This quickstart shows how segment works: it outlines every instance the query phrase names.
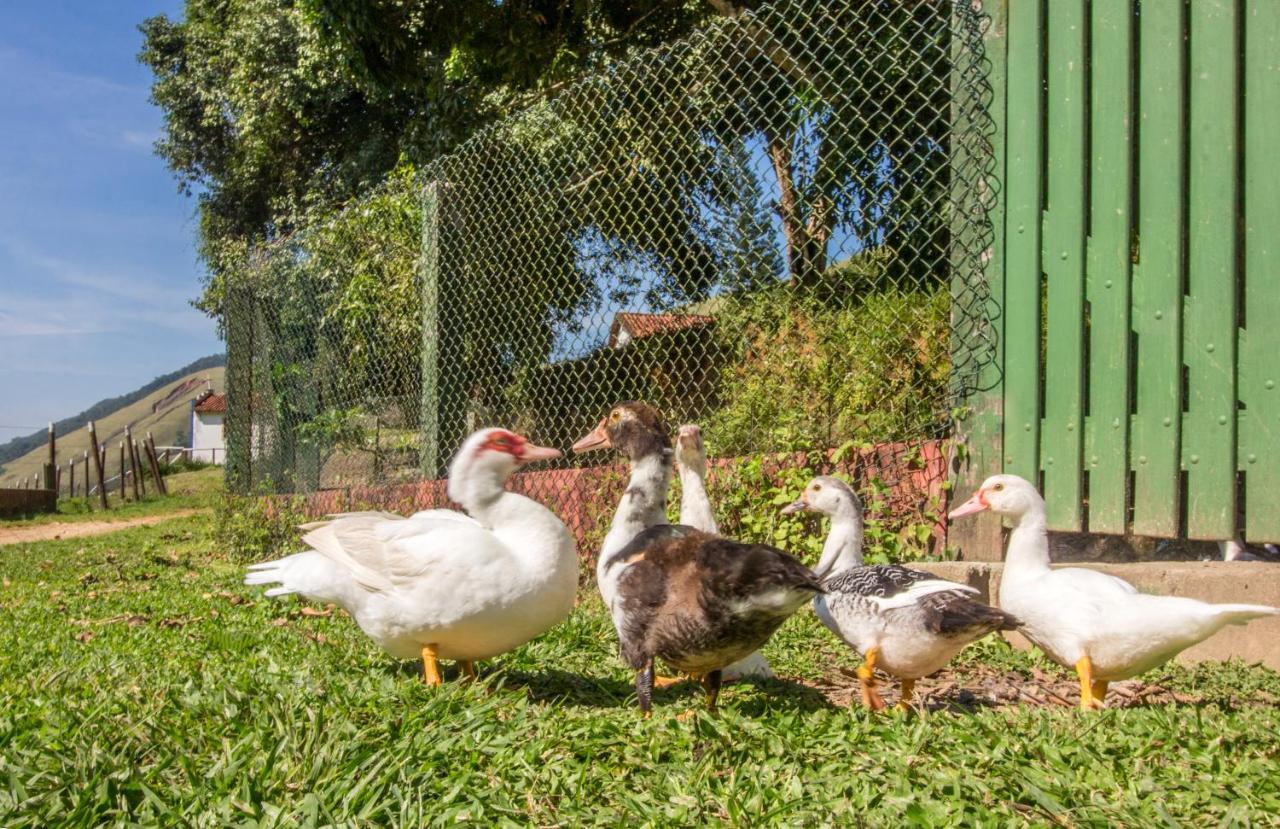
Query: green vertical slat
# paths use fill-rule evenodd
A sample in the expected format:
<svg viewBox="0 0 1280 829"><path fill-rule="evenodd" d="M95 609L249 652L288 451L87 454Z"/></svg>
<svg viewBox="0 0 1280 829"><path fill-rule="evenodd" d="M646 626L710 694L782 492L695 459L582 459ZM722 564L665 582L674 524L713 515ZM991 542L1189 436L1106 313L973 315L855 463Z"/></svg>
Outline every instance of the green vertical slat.
<svg viewBox="0 0 1280 829"><path fill-rule="evenodd" d="M1183 430L1183 466L1187 474L1187 531L1190 538L1224 539L1233 537L1236 530L1236 428L1237 416L1235 368L1237 326L1236 287L1238 108L1238 39L1235 0L1198 0L1190 5L1190 123L1189 136L1188 291L1184 312L1184 358L1188 372L1188 401Z"/></svg>
<svg viewBox="0 0 1280 829"><path fill-rule="evenodd" d="M1045 382L1045 413L1042 429L1042 460L1049 527L1061 530L1080 530L1082 512L1082 437L1084 246L1084 198L1087 169L1085 154L1085 3L1081 0L1054 0L1049 5L1048 48L1048 99L1047 208L1044 218L1044 269L1047 279Z"/></svg>
<svg viewBox="0 0 1280 829"><path fill-rule="evenodd" d="M1027 0L1008 5L1007 87L1007 150L1005 182L1005 298L1003 318L1004 366L1004 470L1038 483L1040 423L1040 327L1042 168L1044 157L1041 129L1043 106L1042 50L1044 46L1043 8L1040 0Z"/></svg>
<svg viewBox="0 0 1280 829"><path fill-rule="evenodd" d="M1140 29L1139 81L1139 140L1138 261L1133 271L1131 325L1137 337L1135 403L1131 437L1131 461L1134 472L1133 532L1140 535L1175 536L1179 528L1179 447L1181 428L1181 331L1183 251L1184 151L1183 143L1184 7L1182 0L1144 0L1138 22Z"/></svg>
<svg viewBox="0 0 1280 829"><path fill-rule="evenodd" d="M1091 9L1091 89L1090 232L1088 242L1086 293L1090 308L1088 381L1089 413L1086 425L1085 467L1089 474L1088 501L1088 527L1091 532L1125 533L1127 519L1129 396L1129 321L1131 242L1132 89L1130 82L1133 17L1131 0L1094 0Z"/></svg>
<svg viewBox="0 0 1280 829"><path fill-rule="evenodd" d="M1241 332L1238 377L1240 398L1247 409L1240 416L1240 461L1245 473L1246 539L1280 542L1280 411L1280 195L1280 176L1276 172L1275 143L1280 133L1280 4L1274 0L1248 0L1245 13L1245 74L1244 151L1245 273L1244 277L1245 327Z"/></svg>

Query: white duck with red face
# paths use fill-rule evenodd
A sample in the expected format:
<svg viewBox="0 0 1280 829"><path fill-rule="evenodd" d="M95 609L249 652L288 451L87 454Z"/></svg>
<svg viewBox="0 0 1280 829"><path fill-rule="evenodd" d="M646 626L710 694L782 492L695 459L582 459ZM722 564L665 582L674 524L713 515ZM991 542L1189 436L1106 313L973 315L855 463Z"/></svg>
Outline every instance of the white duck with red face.
<svg viewBox="0 0 1280 829"><path fill-rule="evenodd" d="M1108 682L1133 677L1159 665L1230 624L1241 624L1256 618L1280 614L1279 608L1247 604L1211 604L1188 598L1140 594L1134 586L1121 579L1086 568L1051 568L1044 501L1033 485L1016 475L998 475L987 478L971 498L949 514L952 519L988 510L1009 519L1013 525L999 590L1000 606L1023 621L1021 632L1058 664L1076 669L1081 683L1081 707L1102 708Z"/></svg>
<svg viewBox="0 0 1280 829"><path fill-rule="evenodd" d="M466 441L450 466L448 492L470 515L443 509L420 512L407 518L388 513L348 513L304 526L303 541L311 550L249 567L245 584L279 584L266 595L300 594L317 601L334 602L349 612L364 632L395 658L423 657L425 679L433 685L441 682L437 659L459 660L465 673L473 674L472 662L496 656L520 646L566 618L573 610L577 581L577 561L573 540L565 525L547 508L529 498L503 489L508 478L525 463L558 457L559 451L537 446L516 433L495 428L479 431Z"/></svg>
<svg viewBox="0 0 1280 829"><path fill-rule="evenodd" d="M679 519L680 524L693 527L701 531L718 535L719 531L705 483L707 468L707 454L700 427L695 424L686 424L678 427L676 441L676 462L681 484L681 495ZM756 652L722 670L723 681L733 681L750 678L766 679L775 676L763 654Z"/></svg>

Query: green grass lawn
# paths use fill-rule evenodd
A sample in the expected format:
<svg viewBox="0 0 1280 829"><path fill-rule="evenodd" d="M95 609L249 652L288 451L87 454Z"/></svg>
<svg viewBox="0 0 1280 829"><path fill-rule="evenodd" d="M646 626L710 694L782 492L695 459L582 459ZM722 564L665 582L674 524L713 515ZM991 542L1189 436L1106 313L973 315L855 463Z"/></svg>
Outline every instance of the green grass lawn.
<svg viewBox="0 0 1280 829"><path fill-rule="evenodd" d="M115 492L109 493L109 510L101 511L99 497L58 498L58 512L17 519L0 519L0 528L13 528L52 523L73 523L89 520L114 521L191 509L212 507L217 497L223 490L223 469L218 466L195 471L175 473L164 478L170 491L168 497L162 497L155 492L149 473L147 478L148 494L137 501L130 500L122 503Z"/></svg>
<svg viewBox="0 0 1280 829"><path fill-rule="evenodd" d="M481 823L519 825L731 823L809 825L1052 824L1078 826L1275 825L1280 814L1280 674L1238 665L1163 670L1160 685L1196 699L1195 704L1138 706L1085 715L1070 709L1013 705L878 716L836 707L815 687L853 662L806 610L787 623L765 651L779 673L804 680L729 686L718 714L675 719L702 701L688 686L658 693L654 717L643 721L632 707L630 677L616 657L612 629L592 591L569 621L515 653L483 666L481 683L423 687L417 664L390 661L340 613L322 616L300 601L272 601L239 584L240 570L211 541L211 517L202 515L90 538L15 545L0 549L0 827L137 824L258 825ZM1046 665L995 642L972 648L956 672L961 683L988 665L1028 678Z"/></svg>

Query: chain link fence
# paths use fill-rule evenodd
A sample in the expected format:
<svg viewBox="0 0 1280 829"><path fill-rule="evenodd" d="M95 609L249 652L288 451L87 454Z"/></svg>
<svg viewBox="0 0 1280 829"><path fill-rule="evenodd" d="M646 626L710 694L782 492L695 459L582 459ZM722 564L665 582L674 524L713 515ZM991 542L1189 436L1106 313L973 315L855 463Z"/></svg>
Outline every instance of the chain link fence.
<svg viewBox="0 0 1280 829"><path fill-rule="evenodd" d="M872 549L896 558L938 551L953 418L993 353L981 261L992 240L987 215L991 158L980 18L966 2L793 1L718 20L691 38L610 67L483 131L428 168L397 176L325 220L250 253L227 292L229 479L240 492L309 493L313 512L361 507L424 508L446 502L439 478L466 434L485 425L506 425L542 444L566 448L621 400L642 399L657 405L671 424L700 423L712 460L709 488L725 533L799 545L804 527L775 513L813 473L834 471L852 478L869 502ZM625 472L590 454L520 475L514 484L558 511L589 552L607 528Z"/></svg>

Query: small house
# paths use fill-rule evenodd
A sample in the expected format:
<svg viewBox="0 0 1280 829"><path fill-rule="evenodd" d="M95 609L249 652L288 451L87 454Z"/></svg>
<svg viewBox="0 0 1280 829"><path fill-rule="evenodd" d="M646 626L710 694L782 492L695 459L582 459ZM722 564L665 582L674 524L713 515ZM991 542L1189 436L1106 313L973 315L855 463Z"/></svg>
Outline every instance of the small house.
<svg viewBox="0 0 1280 829"><path fill-rule="evenodd" d="M192 409L190 457L193 460L216 464L225 463L226 450L223 427L227 404L226 395L206 391L192 401Z"/></svg>

